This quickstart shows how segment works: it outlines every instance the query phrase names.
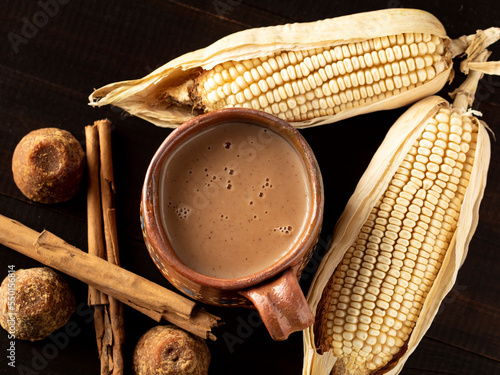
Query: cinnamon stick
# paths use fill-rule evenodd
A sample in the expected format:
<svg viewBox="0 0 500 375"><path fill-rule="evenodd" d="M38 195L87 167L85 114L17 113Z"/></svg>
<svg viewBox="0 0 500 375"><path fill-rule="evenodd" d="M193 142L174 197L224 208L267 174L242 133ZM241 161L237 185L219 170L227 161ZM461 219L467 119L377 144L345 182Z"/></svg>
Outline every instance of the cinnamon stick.
<svg viewBox="0 0 500 375"><path fill-rule="evenodd" d="M114 264L119 265L117 233L115 216L109 212L114 212L114 186L112 192L113 177L111 143L111 124L109 120L101 120L95 122L93 126L86 126L88 178L87 204L88 208L88 233L89 253L96 255ZM89 287L90 305L94 307L94 322L99 356L101 363L101 375L123 375L123 354L124 332L123 307L121 303L112 297L108 297L100 292L99 301L94 296L96 291Z"/></svg>
<svg viewBox="0 0 500 375"><path fill-rule="evenodd" d="M211 333L212 328L217 326L220 318L196 307L194 302L174 292L120 267L82 251L66 242L48 231L38 232L31 229L16 221L0 215L0 243L43 264L58 270L86 283L149 316L157 318L157 322L162 318L200 337L215 340L216 336Z"/></svg>
<svg viewBox="0 0 500 375"><path fill-rule="evenodd" d="M104 240L102 226L101 203L99 181L99 140L97 128L92 126L85 127L86 143L87 175L87 199L88 253L105 259L106 255L104 245ZM89 290L88 302L89 306L104 304L108 302L106 296L90 285Z"/></svg>
<svg viewBox="0 0 500 375"><path fill-rule="evenodd" d="M106 256L109 262L119 266L120 264L118 246L118 239L116 223L114 198L115 190L112 158L111 137L111 122L108 119L95 121L93 128L97 128L97 132L99 141L99 155L100 185L101 199ZM105 350L109 350L108 356L109 360L108 374L119 375L123 375L123 355L122 350L125 338L124 332L123 309L123 305L113 297L108 297L109 304L105 311L109 318L109 324L105 326L106 336L111 337ZM104 368L107 367L103 362Z"/></svg>
<svg viewBox="0 0 500 375"><path fill-rule="evenodd" d="M107 260L113 264L120 265L118 248L116 222L114 214L115 208L114 199L115 189L113 168L112 161L111 136L111 122L106 119L104 120L95 121L94 126L98 128L100 157L100 176L101 198L106 249Z"/></svg>
<svg viewBox="0 0 500 375"><path fill-rule="evenodd" d="M87 172L88 177L87 196L87 213L88 253L99 257L106 260L102 223L101 198L100 194L99 175L100 171L99 142L99 138L98 131L96 126L85 126L86 144ZM110 371L110 359L108 355L108 343L112 343L111 336L109 321L107 314L107 310L104 305L110 303L105 293L102 293L93 286L89 286L88 303L94 310L94 325L96 336L98 354L100 361L100 370L101 375L109 375Z"/></svg>

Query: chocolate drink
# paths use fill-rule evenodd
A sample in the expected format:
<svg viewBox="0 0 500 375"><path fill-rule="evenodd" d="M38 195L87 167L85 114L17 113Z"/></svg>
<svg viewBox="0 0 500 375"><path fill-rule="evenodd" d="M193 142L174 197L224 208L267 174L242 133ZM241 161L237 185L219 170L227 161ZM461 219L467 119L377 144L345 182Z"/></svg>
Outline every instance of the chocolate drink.
<svg viewBox="0 0 500 375"><path fill-rule="evenodd" d="M312 201L306 169L301 156L285 138L271 130L257 125L244 123L226 123L209 128L184 143L168 157L162 177L162 190L160 197L163 225L168 238L181 261L190 268L202 274L218 278L237 278L247 276L265 269L277 261L293 247L309 219Z"/></svg>

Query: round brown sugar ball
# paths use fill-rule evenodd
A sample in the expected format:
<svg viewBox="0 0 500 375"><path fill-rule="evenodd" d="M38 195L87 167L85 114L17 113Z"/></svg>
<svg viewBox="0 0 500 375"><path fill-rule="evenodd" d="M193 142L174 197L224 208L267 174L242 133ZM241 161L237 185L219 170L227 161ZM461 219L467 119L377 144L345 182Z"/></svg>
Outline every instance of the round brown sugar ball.
<svg viewBox="0 0 500 375"><path fill-rule="evenodd" d="M41 268L21 269L9 274L0 285L0 325L17 339L35 341L43 339L59 328L65 325L75 310L75 299L68 285L62 277L50 268L40 267Z"/></svg>
<svg viewBox="0 0 500 375"><path fill-rule="evenodd" d="M49 204L63 202L73 197L78 191L84 170L85 162L85 155L81 146L74 136L67 131L56 128L43 128L28 133L19 143L16 147L13 155L12 168L15 183L24 195L31 200Z"/></svg>
<svg viewBox="0 0 500 375"><path fill-rule="evenodd" d="M174 326L156 326L148 331L141 337L136 346L133 355L133 367L135 375L207 375L211 357L206 342L202 339L194 336Z"/></svg>

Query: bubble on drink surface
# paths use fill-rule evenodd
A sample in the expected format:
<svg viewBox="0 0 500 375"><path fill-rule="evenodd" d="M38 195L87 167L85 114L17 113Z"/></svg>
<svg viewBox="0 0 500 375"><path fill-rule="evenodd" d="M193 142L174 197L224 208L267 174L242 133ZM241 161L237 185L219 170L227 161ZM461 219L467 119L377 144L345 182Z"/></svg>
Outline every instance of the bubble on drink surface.
<svg viewBox="0 0 500 375"><path fill-rule="evenodd" d="M191 210L189 207L184 206L180 207L174 206L172 208L173 210L181 220L183 219L187 219L188 215L190 214Z"/></svg>
<svg viewBox="0 0 500 375"><path fill-rule="evenodd" d="M224 148L226 149L230 149L232 147L232 143L228 141L229 142L225 142L224 144Z"/></svg>
<svg viewBox="0 0 500 375"><path fill-rule="evenodd" d="M230 168L226 166L224 167L224 171L228 173L230 175L234 175L235 171L235 170Z"/></svg>
<svg viewBox="0 0 500 375"><path fill-rule="evenodd" d="M258 196L261 198L265 197L264 196L264 193L263 192L259 192Z"/></svg>
<svg viewBox="0 0 500 375"><path fill-rule="evenodd" d="M278 232L284 234L289 234L291 233L293 229L292 226L280 226L273 229L274 232Z"/></svg>
<svg viewBox="0 0 500 375"><path fill-rule="evenodd" d="M262 186L262 189L267 190L268 188L272 188L272 186L270 182L270 178L266 178L265 181Z"/></svg>

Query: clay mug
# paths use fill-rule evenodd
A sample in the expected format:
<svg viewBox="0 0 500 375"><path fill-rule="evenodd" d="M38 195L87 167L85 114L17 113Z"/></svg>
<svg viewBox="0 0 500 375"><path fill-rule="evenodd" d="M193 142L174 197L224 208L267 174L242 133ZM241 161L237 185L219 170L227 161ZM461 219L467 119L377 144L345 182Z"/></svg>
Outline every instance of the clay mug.
<svg viewBox="0 0 500 375"><path fill-rule="evenodd" d="M313 323L314 319L298 281L302 270L311 257L318 240L322 224L324 200L323 182L318 164L310 147L298 131L286 122L272 115L257 110L232 108L220 110L195 117L178 127L166 138L153 157L146 174L141 199L141 224L146 245L151 257L166 279L179 290L191 298L211 305L232 307L241 306L257 309L272 338L276 340L286 340L291 333L305 329ZM304 163L311 195L311 208L303 230L290 250L275 263L259 272L243 277L230 279L211 277L197 272L189 268L179 259L164 229L160 204L161 178L165 163L169 156L188 139L211 127L229 122L240 122L254 124L272 130L286 139L301 157Z"/></svg>

